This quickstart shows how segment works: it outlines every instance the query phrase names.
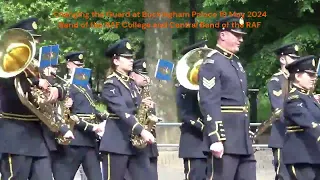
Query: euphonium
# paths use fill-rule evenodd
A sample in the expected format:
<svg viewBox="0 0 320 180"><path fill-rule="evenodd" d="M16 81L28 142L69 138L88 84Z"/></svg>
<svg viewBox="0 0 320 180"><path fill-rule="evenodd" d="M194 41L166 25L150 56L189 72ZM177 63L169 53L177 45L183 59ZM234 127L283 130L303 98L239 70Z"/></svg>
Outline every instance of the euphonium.
<svg viewBox="0 0 320 180"><path fill-rule="evenodd" d="M144 129L149 131L150 132L156 131L155 130L155 124L161 120L153 114L152 115L152 111L145 103L141 103L138 109L138 111L136 115L136 117L138 121L144 128ZM133 146L139 149L145 148L147 146L147 142L143 140L143 138L139 135L133 135L132 133L131 138L131 142ZM151 97L149 87L149 85L148 85L144 87L143 88L141 92L141 98L144 99L150 97Z"/></svg>
<svg viewBox="0 0 320 180"><path fill-rule="evenodd" d="M55 132L59 132L60 128L64 123L61 114L65 114L64 102L49 103L47 100L48 98L48 92L42 90L35 86L31 86L30 91L26 92L23 85L24 81L22 81L18 75L23 72L35 76L39 76L38 66L38 62L34 58L36 51L36 45L33 36L28 32L23 29L17 28L6 30L1 37L0 44L0 78L8 78L15 77L14 83L17 94L21 102L33 112L51 131ZM66 142L63 137L59 137L59 142Z"/></svg>
<svg viewBox="0 0 320 180"><path fill-rule="evenodd" d="M177 62L176 69L176 76L178 81L181 85L187 89L192 90L199 90L198 79L199 68L209 53L214 50L210 48L204 47L200 47L202 48L197 48L192 50L187 53Z"/></svg>

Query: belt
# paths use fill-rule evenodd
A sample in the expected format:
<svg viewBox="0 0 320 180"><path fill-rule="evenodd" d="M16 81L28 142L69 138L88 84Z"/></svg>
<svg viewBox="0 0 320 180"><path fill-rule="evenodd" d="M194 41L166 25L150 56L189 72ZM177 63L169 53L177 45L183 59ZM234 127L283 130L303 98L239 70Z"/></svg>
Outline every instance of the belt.
<svg viewBox="0 0 320 180"><path fill-rule="evenodd" d="M76 114L78 117L83 119L86 120L86 119L91 120L96 119L96 115L94 114Z"/></svg>
<svg viewBox="0 0 320 180"><path fill-rule="evenodd" d="M286 129L286 133L302 132L304 131L303 127L302 129L301 126L287 126Z"/></svg>
<svg viewBox="0 0 320 180"><path fill-rule="evenodd" d="M112 113L109 113L108 116L109 119L119 119L121 118L117 115Z"/></svg>
<svg viewBox="0 0 320 180"><path fill-rule="evenodd" d="M249 109L248 106L221 106L221 112L228 113L247 113Z"/></svg>
<svg viewBox="0 0 320 180"><path fill-rule="evenodd" d="M33 115L27 115L19 114L9 113L3 112L0 114L0 118L10 119L15 120L30 121L39 121L39 118L37 116Z"/></svg>

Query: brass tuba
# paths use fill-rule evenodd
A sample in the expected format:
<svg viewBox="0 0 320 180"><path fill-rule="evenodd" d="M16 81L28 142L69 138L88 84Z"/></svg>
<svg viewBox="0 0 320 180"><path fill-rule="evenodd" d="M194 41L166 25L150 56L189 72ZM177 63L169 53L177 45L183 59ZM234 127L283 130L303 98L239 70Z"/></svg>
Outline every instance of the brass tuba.
<svg viewBox="0 0 320 180"><path fill-rule="evenodd" d="M0 78L8 78L15 77L14 83L17 94L21 102L37 116L51 131L55 132L59 132L61 125L69 125L64 123L64 112L66 108L64 108L64 102L59 101L55 103L49 103L47 100L48 96L48 92L42 90L36 87L31 87L29 92L25 92L24 88L23 83L18 75L23 72L36 76L39 74L38 67L38 61L34 59L36 52L36 46L35 41L32 35L28 32L22 29L18 28L13 28L5 31L0 40ZM69 144L70 140L66 139L59 135L58 138L58 142L61 144ZM73 129L73 123L69 128Z"/></svg>
<svg viewBox="0 0 320 180"><path fill-rule="evenodd" d="M177 62L176 69L176 75L177 79L180 84L181 85L187 89L192 90L199 90L198 79L199 68L207 56L213 49L205 47L201 47L192 50L187 53Z"/></svg>

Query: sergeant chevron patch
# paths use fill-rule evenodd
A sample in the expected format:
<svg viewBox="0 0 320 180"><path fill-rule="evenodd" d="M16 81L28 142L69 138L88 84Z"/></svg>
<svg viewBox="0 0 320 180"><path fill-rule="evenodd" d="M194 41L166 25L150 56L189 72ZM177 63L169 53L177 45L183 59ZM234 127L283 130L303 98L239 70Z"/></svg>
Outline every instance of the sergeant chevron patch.
<svg viewBox="0 0 320 180"><path fill-rule="evenodd" d="M277 90L273 90L273 94L278 97L279 96L282 94L282 90L276 91Z"/></svg>
<svg viewBox="0 0 320 180"><path fill-rule="evenodd" d="M208 89L210 89L215 86L215 77L214 77L209 80L204 77L203 78L203 86L207 88Z"/></svg>

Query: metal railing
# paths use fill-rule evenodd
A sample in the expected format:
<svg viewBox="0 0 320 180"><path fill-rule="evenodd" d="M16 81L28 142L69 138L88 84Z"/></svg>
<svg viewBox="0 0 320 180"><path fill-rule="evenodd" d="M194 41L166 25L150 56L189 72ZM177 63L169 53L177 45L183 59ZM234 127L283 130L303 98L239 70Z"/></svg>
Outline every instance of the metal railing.
<svg viewBox="0 0 320 180"><path fill-rule="evenodd" d="M157 126L165 126L170 127L175 126L179 126L183 123L167 123L163 122L165 123L157 123ZM158 147L179 147L179 144L157 144ZM253 147L256 148L268 148L268 144L253 144ZM250 127L255 127L260 125L262 123L250 123Z"/></svg>

